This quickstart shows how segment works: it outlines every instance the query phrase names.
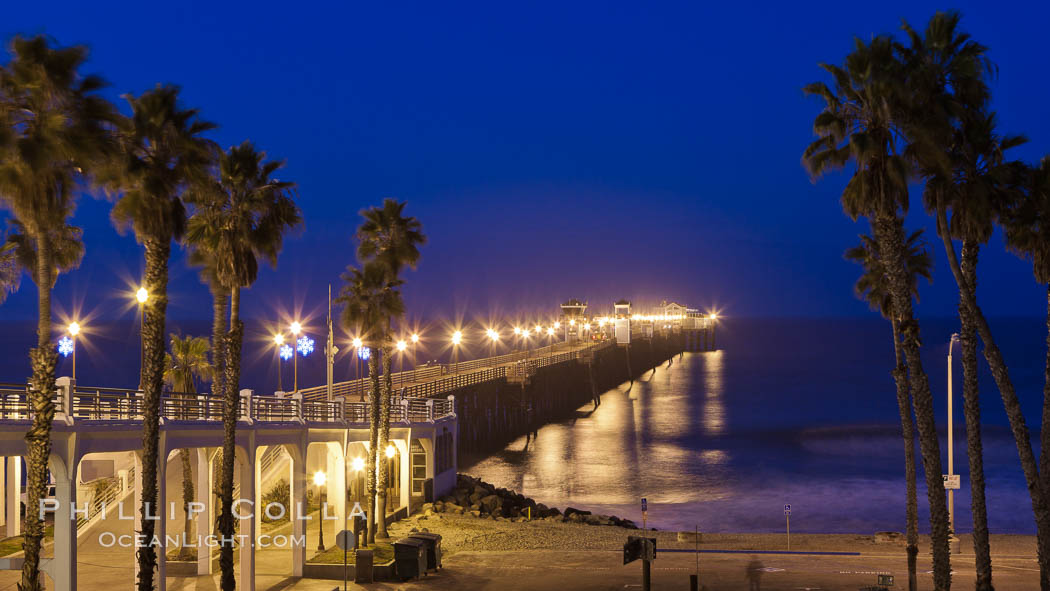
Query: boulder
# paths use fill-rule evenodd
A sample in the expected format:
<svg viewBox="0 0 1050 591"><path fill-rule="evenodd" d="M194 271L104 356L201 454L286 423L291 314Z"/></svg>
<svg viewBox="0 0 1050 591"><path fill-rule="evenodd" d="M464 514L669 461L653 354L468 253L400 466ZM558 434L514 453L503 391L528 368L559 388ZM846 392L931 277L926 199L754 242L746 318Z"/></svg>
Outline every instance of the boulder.
<svg viewBox="0 0 1050 591"><path fill-rule="evenodd" d="M480 511L476 510L471 510L470 513L473 517L478 518L481 516L480 513Z"/></svg>
<svg viewBox="0 0 1050 591"><path fill-rule="evenodd" d="M585 515L589 515L592 513L589 511L584 511L576 509L571 507L567 507L565 511L565 515L576 514Z"/></svg>
<svg viewBox="0 0 1050 591"><path fill-rule="evenodd" d="M462 507L454 503L446 503L443 507L444 512L451 513L458 513L462 512Z"/></svg>
<svg viewBox="0 0 1050 591"><path fill-rule="evenodd" d="M501 507L502 501L498 496L493 494L484 497L480 499L480 503L483 508L490 513Z"/></svg>
<svg viewBox="0 0 1050 591"><path fill-rule="evenodd" d="M874 543L893 544L905 544L906 540L905 535L899 532L883 531L874 533Z"/></svg>
<svg viewBox="0 0 1050 591"><path fill-rule="evenodd" d="M433 509L433 503L424 503L422 506L422 510L424 511L428 510Z"/></svg>

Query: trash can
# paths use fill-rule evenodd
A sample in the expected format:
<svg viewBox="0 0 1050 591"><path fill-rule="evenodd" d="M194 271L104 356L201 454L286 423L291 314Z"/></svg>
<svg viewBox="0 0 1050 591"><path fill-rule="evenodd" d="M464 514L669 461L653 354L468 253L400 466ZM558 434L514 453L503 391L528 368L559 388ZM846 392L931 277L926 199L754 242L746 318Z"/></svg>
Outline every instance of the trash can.
<svg viewBox="0 0 1050 591"><path fill-rule="evenodd" d="M394 542L394 559L397 576L403 581L413 577L418 578L426 575L427 554L425 541L417 538L404 538Z"/></svg>
<svg viewBox="0 0 1050 591"><path fill-rule="evenodd" d="M441 568L441 558L442 554L441 545L442 535L428 532L416 532L409 535L409 538L413 538L422 540L426 542L426 553L427 557L426 566L426 570L436 570Z"/></svg>

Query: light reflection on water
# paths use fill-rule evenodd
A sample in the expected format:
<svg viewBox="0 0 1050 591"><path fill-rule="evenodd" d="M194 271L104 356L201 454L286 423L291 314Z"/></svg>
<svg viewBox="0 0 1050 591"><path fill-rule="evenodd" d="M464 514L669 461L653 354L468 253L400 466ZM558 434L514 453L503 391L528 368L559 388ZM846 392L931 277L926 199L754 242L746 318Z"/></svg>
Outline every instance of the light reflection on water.
<svg viewBox="0 0 1050 591"><path fill-rule="evenodd" d="M578 409L575 418L541 428L534 439L518 438L501 451L461 470L561 509L569 506L641 520L639 499L649 499L649 524L664 528L711 531L760 532L783 531L783 504L792 503L792 529L799 532L843 532L904 531L903 452L892 382L886 369L892 361L892 349L883 342L885 327L880 323L862 323L774 321L720 335L724 351L688 354L645 374L632 385L624 383L602 395L602 405L592 412L590 403ZM1028 533L1034 530L1014 447L998 407L982 410L992 423L984 429L990 527L994 533ZM969 485L965 472L965 437L956 437L956 467L963 472L963 489L955 494L958 531L969 532ZM800 327L814 334L810 343L799 345ZM922 529L929 525L926 510L920 507ZM920 464L919 497L924 499Z"/></svg>

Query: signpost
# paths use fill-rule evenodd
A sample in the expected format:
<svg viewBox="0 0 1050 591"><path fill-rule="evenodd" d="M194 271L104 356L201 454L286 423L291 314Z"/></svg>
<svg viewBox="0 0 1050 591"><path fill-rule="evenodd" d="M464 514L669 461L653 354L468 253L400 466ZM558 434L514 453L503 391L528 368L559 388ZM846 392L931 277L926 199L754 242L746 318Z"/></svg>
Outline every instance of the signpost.
<svg viewBox="0 0 1050 591"><path fill-rule="evenodd" d="M944 484L944 488L947 490L956 490L960 489L960 475L956 474L944 474L942 476Z"/></svg>
<svg viewBox="0 0 1050 591"><path fill-rule="evenodd" d="M641 502L641 507L643 523L643 532L647 531L647 499L642 497Z"/></svg>
<svg viewBox="0 0 1050 591"><path fill-rule="evenodd" d="M642 579L642 591L650 591L651 579L651 562L655 559L656 549L656 539L652 538L635 536L628 536L628 539L623 548L624 565L639 559L643 560Z"/></svg>
<svg viewBox="0 0 1050 591"><path fill-rule="evenodd" d="M336 543L338 547L344 550L344 591L347 589L348 573L348 551L353 549L356 547L357 537L355 532L345 529L336 534Z"/></svg>
<svg viewBox="0 0 1050 591"><path fill-rule="evenodd" d="M786 520L787 546L788 551L790 551L790 524L791 504L784 504L784 513Z"/></svg>

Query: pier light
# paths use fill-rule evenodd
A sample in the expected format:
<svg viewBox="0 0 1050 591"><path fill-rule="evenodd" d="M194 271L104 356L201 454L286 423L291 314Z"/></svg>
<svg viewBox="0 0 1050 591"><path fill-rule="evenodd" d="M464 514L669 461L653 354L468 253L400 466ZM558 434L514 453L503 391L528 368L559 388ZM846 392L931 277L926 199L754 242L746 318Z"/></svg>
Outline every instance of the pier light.
<svg viewBox="0 0 1050 591"><path fill-rule="evenodd" d="M296 321L291 323L290 327L290 331L293 335L298 336L302 329L300 322Z"/></svg>
<svg viewBox="0 0 1050 591"><path fill-rule="evenodd" d="M273 336L273 341L275 345L280 346L284 344L284 338L283 334L278 333Z"/></svg>
<svg viewBox="0 0 1050 591"><path fill-rule="evenodd" d="M576 322L575 319L570 319L569 324L571 326L575 326Z"/></svg>
<svg viewBox="0 0 1050 591"><path fill-rule="evenodd" d="M520 336L522 331L521 332L521 328L516 326L515 328L514 326L513 332L516 336Z"/></svg>
<svg viewBox="0 0 1050 591"><path fill-rule="evenodd" d="M486 330L486 335L493 341L498 341L499 339L499 333L495 330L490 328Z"/></svg>
<svg viewBox="0 0 1050 591"><path fill-rule="evenodd" d="M365 465L364 459L360 457L354 457L351 463L352 468L355 472L359 472L363 470Z"/></svg>
<svg viewBox="0 0 1050 591"><path fill-rule="evenodd" d="M68 331L71 336L75 337L79 334L80 330L80 326L78 322L73 322L68 325Z"/></svg>
<svg viewBox="0 0 1050 591"><path fill-rule="evenodd" d="M326 474L322 471L316 471L313 477L314 484L318 486L323 486L326 482Z"/></svg>
<svg viewBox="0 0 1050 591"><path fill-rule="evenodd" d="M553 325L554 330L555 329L559 329L561 328L561 324L560 321L555 321Z"/></svg>
<svg viewBox="0 0 1050 591"><path fill-rule="evenodd" d="M549 327L547 330L547 335L549 336L553 336L555 331L553 327Z"/></svg>
<svg viewBox="0 0 1050 591"><path fill-rule="evenodd" d="M606 320L603 318L598 321L599 328L604 328L604 327L606 323Z"/></svg>
<svg viewBox="0 0 1050 591"><path fill-rule="evenodd" d="M462 332L457 330L452 334L451 341L453 345L459 345L462 340Z"/></svg>
<svg viewBox="0 0 1050 591"><path fill-rule="evenodd" d="M140 304L144 304L148 300L149 294L147 290L144 287L140 287L136 293L136 299Z"/></svg>
<svg viewBox="0 0 1050 591"><path fill-rule="evenodd" d="M540 334L542 328L538 323L535 327L535 330L536 334Z"/></svg>
<svg viewBox="0 0 1050 591"><path fill-rule="evenodd" d="M419 343L417 342L421 339L417 333L413 333L410 338L411 342L414 344Z"/></svg>
<svg viewBox="0 0 1050 591"><path fill-rule="evenodd" d="M387 446L385 450L385 454L387 458L393 458L396 453L396 449L392 444Z"/></svg>
<svg viewBox="0 0 1050 591"><path fill-rule="evenodd" d="M396 344L397 351L402 352L404 352L407 348L407 342L403 340L399 340Z"/></svg>
<svg viewBox="0 0 1050 591"><path fill-rule="evenodd" d="M717 320L717 314L713 312L709 315L710 320Z"/></svg>
<svg viewBox="0 0 1050 591"><path fill-rule="evenodd" d="M354 348L358 348L362 347L363 343L361 338L357 337L356 337L352 339L352 345Z"/></svg>

